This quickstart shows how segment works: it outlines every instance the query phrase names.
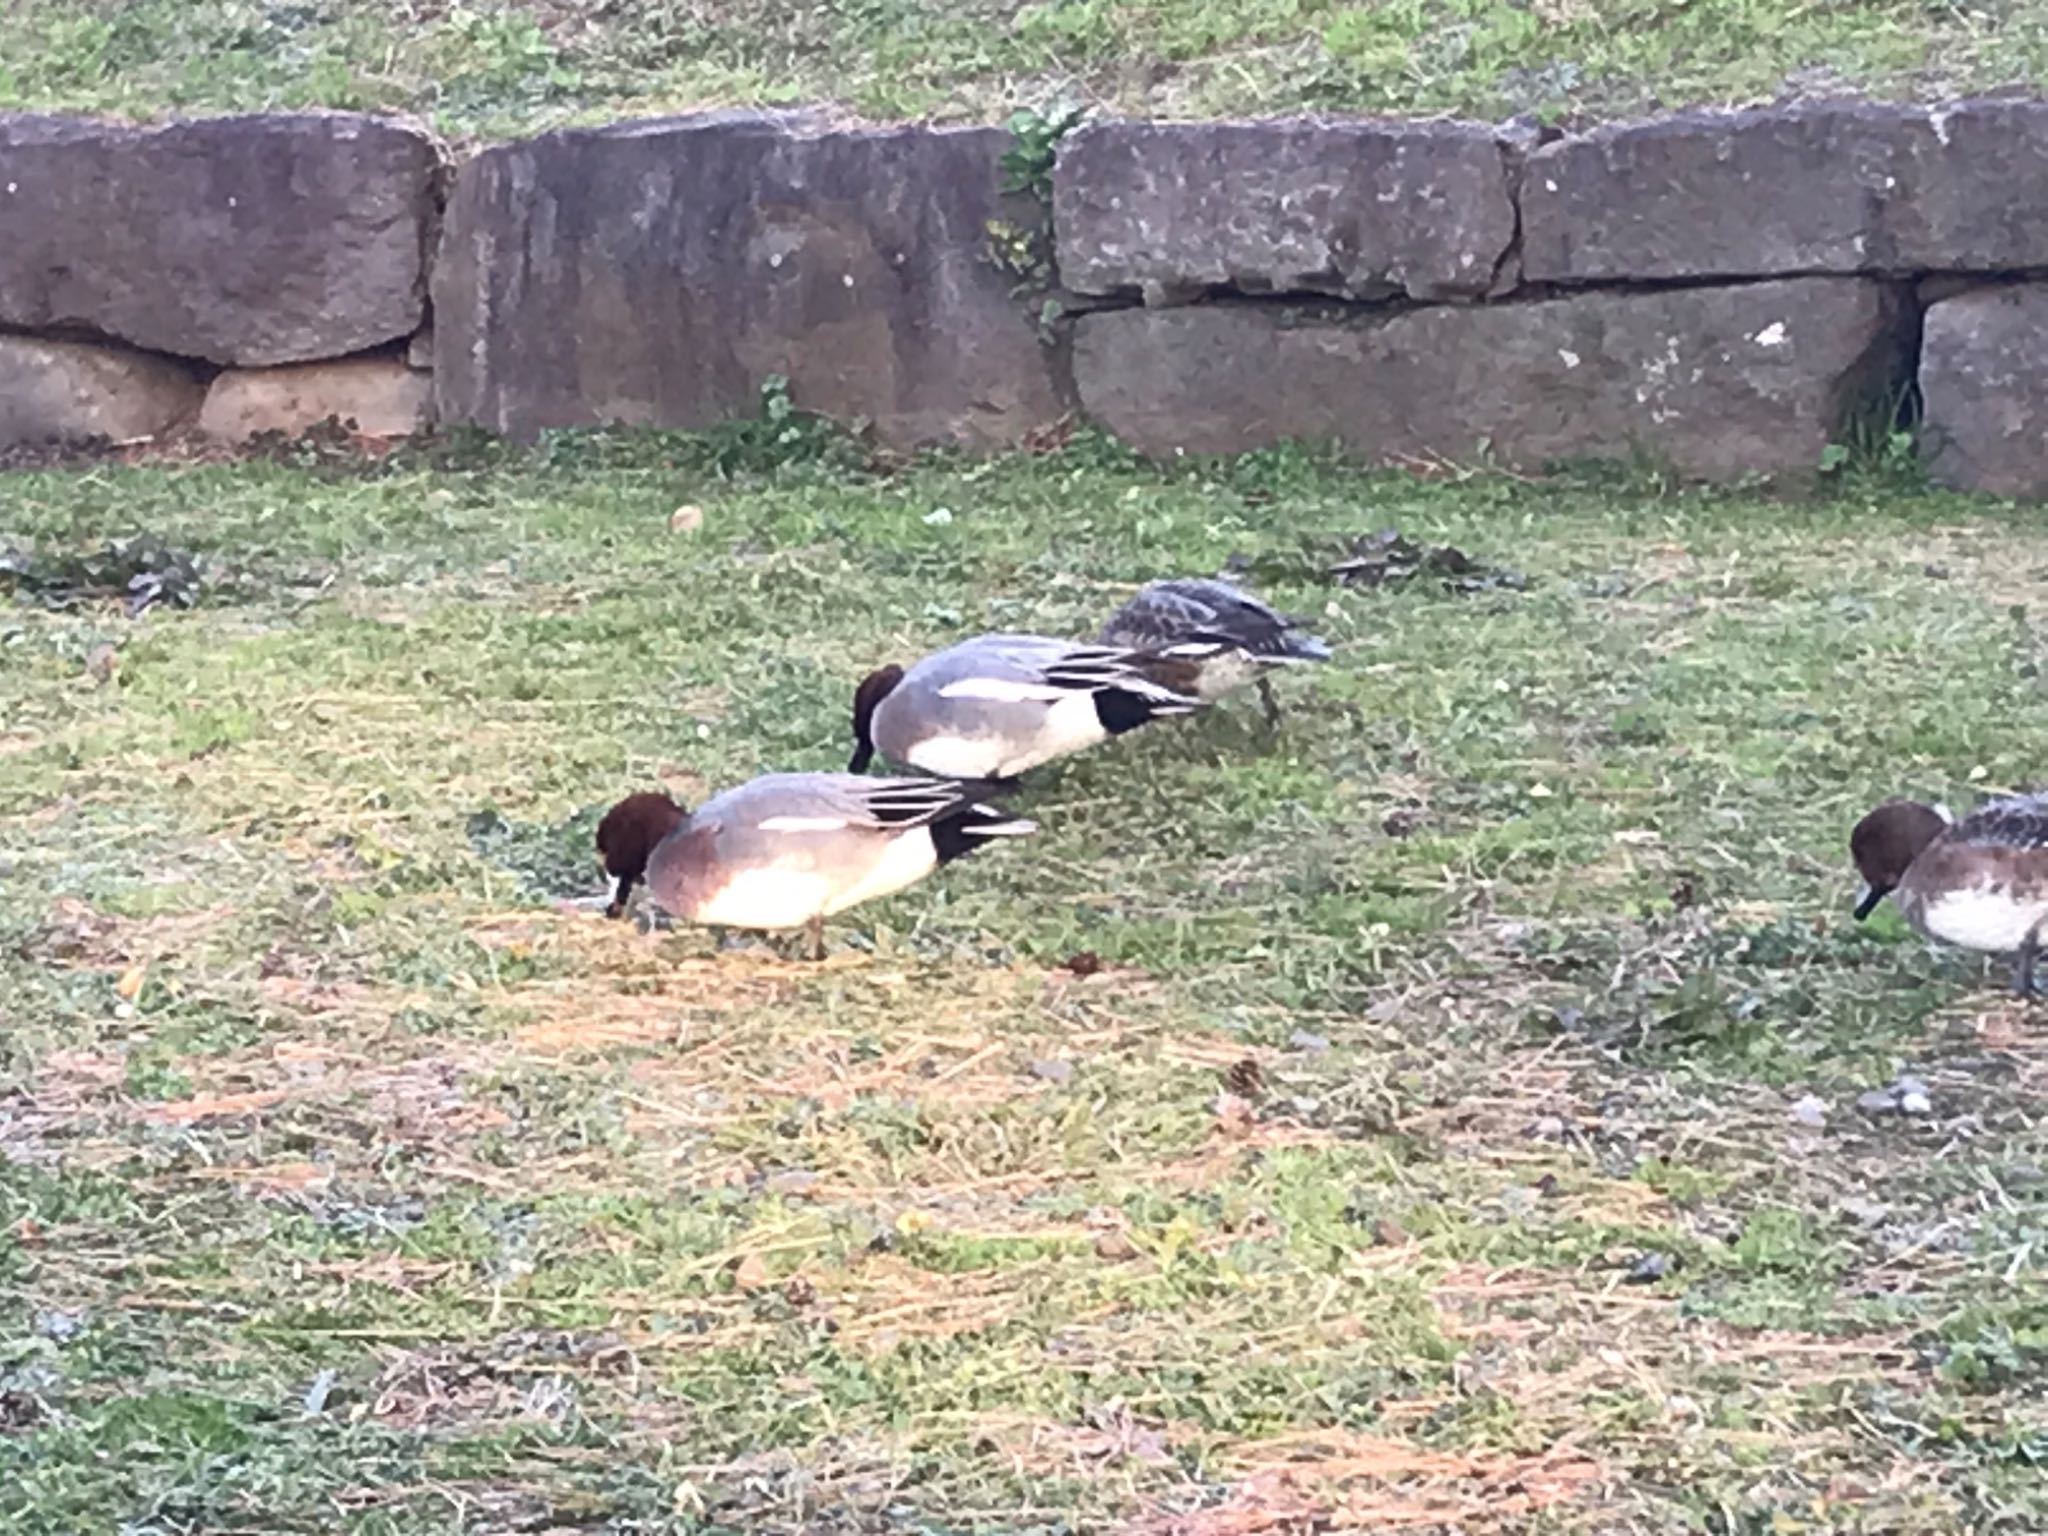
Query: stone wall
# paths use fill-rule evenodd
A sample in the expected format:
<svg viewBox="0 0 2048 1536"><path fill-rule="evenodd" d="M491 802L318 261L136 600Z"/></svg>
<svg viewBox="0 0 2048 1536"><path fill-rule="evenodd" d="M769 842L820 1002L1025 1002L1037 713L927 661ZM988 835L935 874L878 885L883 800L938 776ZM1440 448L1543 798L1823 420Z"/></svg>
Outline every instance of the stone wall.
<svg viewBox="0 0 2048 1536"><path fill-rule="evenodd" d="M1080 413L1150 454L1230 452L1294 438L1333 441L1367 461L1542 464L1571 459L1644 458L1702 478L1809 474L1849 422L1918 396L1927 468L1944 483L2016 496L2048 492L2048 103L2000 100L1931 108L1848 102L1672 116L1566 136L1456 122L1089 123L1062 141L1046 204L1007 188L1000 129L849 126L812 113L721 113L556 133L484 149L455 167L427 133L400 122L339 114L237 117L147 127L0 115L0 445L91 435L130 441L190 430L232 440L342 417L370 436L406 434L437 418L515 435L606 421L698 428L755 409L764 380L782 375L796 404L864 425L886 444L990 448L1045 440Z"/></svg>

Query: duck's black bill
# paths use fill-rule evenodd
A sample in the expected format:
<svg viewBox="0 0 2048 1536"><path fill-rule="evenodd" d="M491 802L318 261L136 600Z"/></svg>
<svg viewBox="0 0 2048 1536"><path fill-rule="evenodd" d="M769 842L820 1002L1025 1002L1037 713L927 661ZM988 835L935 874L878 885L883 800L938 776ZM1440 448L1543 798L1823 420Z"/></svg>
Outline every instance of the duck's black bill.
<svg viewBox="0 0 2048 1536"><path fill-rule="evenodd" d="M1884 889L1870 887L1866 884L1853 910L1853 915L1856 921L1866 920L1887 893Z"/></svg>

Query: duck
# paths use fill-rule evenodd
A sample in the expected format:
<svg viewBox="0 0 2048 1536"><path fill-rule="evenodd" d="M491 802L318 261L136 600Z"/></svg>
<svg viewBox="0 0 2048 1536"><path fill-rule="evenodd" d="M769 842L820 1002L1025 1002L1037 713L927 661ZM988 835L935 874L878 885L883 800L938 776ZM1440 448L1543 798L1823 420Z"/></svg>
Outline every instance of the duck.
<svg viewBox="0 0 2048 1536"><path fill-rule="evenodd" d="M870 673L856 688L853 705L854 750L848 771L862 774L878 753L892 762L945 778L1001 785L1050 760L1080 751L1159 719L1191 713L1205 704L1195 689L1196 671L1223 643L1195 640L1152 651L1087 644L1029 634L995 633L977 636L925 657L908 668L892 663Z"/></svg>
<svg viewBox="0 0 2048 1536"><path fill-rule="evenodd" d="M2036 960L2048 919L2048 793L2038 792L1989 800L1957 821L1944 807L1903 799L1887 800L1861 819L1852 831L1849 850L1863 882L1854 910L1855 919L1864 921L1889 894L1908 924L1926 936L1972 950L2013 957L2013 987L2017 996L2032 998Z"/></svg>
<svg viewBox="0 0 2048 1536"><path fill-rule="evenodd" d="M1104 624L1097 639L1104 645L1171 650L1177 645L1213 646L1222 643L1194 667L1195 689L1204 702L1211 702L1255 682L1268 729L1276 729L1281 715L1268 673L1291 664L1328 662L1332 649L1297 620L1282 614L1233 583L1219 577L1176 577L1152 581L1132 596Z"/></svg>
<svg viewBox="0 0 2048 1536"><path fill-rule="evenodd" d="M808 929L810 958L824 958L823 919L917 883L938 867L975 851L991 840L1032 834L1035 822L1003 812L972 786L932 777L878 778L824 771L766 774L709 799L691 813L666 796L635 795L613 807L601 825L607 869L620 881L621 902L633 880L644 879L653 902L674 917L705 926L773 931Z"/></svg>

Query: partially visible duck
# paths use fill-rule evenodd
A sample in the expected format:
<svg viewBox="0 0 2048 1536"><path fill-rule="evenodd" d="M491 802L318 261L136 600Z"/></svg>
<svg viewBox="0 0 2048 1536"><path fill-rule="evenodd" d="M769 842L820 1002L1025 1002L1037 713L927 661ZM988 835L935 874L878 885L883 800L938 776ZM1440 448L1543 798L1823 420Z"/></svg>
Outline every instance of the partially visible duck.
<svg viewBox="0 0 2048 1536"><path fill-rule="evenodd" d="M823 956L823 918L914 884L939 865L971 853L989 839L1031 833L1035 823L1007 815L961 784L939 779L884 779L832 773L767 774L713 798L689 814L670 802L668 815L643 795L621 803L605 820L613 828L606 859L617 859L623 891L626 872L644 876L653 900L675 917L710 926L768 930L809 929L812 957Z"/></svg>
<svg viewBox="0 0 2048 1536"><path fill-rule="evenodd" d="M1885 802L1862 819L1853 830L1849 849L1865 884L1853 913L1860 922L1890 893L1907 922L1927 936L1973 950L2014 956L2014 990L2023 997L2033 994L2035 962L2048 921L2048 792L1989 800L1957 822L1936 806L1904 800Z"/></svg>
<svg viewBox="0 0 2048 1536"><path fill-rule="evenodd" d="M1332 654L1328 645L1294 620L1224 579L1195 577L1155 580L1136 593L1105 623L1098 639L1106 645L1165 650L1188 644L1210 648L1195 668L1195 687L1207 703L1255 682L1269 728L1277 726L1280 712L1267 675L1274 669L1299 663L1327 661Z"/></svg>
<svg viewBox="0 0 2048 1536"><path fill-rule="evenodd" d="M614 805L599 822L595 841L601 864L617 883L615 895L605 911L608 918L620 918L626 911L633 887L643 878L650 852L686 814L666 793L633 794Z"/></svg>
<svg viewBox="0 0 2048 1536"><path fill-rule="evenodd" d="M1192 712L1204 702L1194 690L1196 667L1221 643L1188 643L1171 654L1089 645L1024 634L987 634L930 655L908 668L888 665L864 678L854 697L853 723L856 745L848 769L862 773L876 756L954 780L1009 780L1042 763L1090 747L1157 719Z"/></svg>

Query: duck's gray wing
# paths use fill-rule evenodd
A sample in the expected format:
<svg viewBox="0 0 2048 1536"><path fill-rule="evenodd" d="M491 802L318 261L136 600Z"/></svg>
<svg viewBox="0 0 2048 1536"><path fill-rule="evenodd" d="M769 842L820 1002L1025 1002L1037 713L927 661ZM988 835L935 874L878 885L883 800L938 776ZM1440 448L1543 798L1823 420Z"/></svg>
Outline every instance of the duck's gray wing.
<svg viewBox="0 0 2048 1536"><path fill-rule="evenodd" d="M706 806L699 816L720 811L722 823L736 830L744 828L771 838L777 835L892 832L935 823L957 813L994 822L1011 820L999 808L985 804L987 791L972 784L932 777L875 778L862 775L820 772L764 776Z"/></svg>
<svg viewBox="0 0 2048 1536"><path fill-rule="evenodd" d="M1099 637L1106 643L1153 649L1190 642L1221 641L1253 657L1279 662L1328 659L1329 648L1295 621L1232 584L1213 578L1172 578L1151 583L1129 599L1105 625Z"/></svg>
<svg viewBox="0 0 2048 1536"><path fill-rule="evenodd" d="M1199 696L1160 680L1154 653L1128 647L1079 644L1032 636L990 635L955 648L942 672L931 679L939 698L978 699L996 703L1053 702L1065 695L1120 690L1160 707L1158 713L1200 706ZM1206 654L1216 648L1213 642L1176 641L1175 646L1191 647L1190 654Z"/></svg>
<svg viewBox="0 0 2048 1536"><path fill-rule="evenodd" d="M2019 849L2048 849L2048 791L1994 800L1978 807L1963 818L1948 836L1958 842Z"/></svg>

